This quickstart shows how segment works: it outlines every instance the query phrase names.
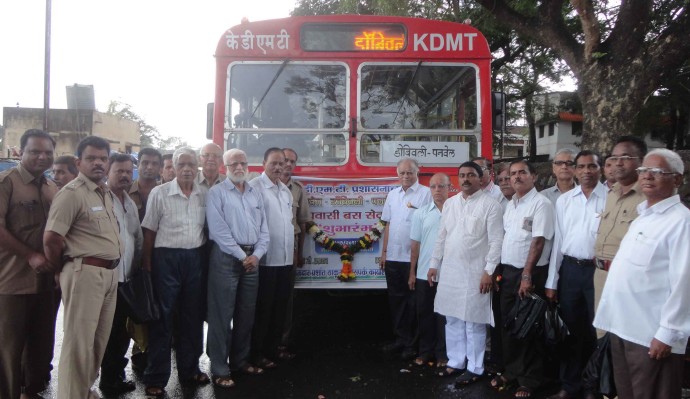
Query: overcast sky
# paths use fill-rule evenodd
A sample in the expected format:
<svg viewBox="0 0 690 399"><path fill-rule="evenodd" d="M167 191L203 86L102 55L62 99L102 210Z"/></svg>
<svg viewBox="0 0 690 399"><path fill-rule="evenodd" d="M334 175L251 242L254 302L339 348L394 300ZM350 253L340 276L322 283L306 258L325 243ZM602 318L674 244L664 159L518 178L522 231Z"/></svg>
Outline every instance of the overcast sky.
<svg viewBox="0 0 690 399"><path fill-rule="evenodd" d="M198 146L206 142L206 104L214 100L215 47L225 30L240 23L243 16L252 21L275 18L287 17L296 0L197 0L193 1L133 0L106 1L96 0L52 0L51 108L67 108L65 86L76 83L94 85L97 110L104 112L111 100L127 103L150 124L157 127L163 135L184 137L190 144ZM45 0L0 0L0 56L2 60L0 71L0 107L43 107Z"/></svg>

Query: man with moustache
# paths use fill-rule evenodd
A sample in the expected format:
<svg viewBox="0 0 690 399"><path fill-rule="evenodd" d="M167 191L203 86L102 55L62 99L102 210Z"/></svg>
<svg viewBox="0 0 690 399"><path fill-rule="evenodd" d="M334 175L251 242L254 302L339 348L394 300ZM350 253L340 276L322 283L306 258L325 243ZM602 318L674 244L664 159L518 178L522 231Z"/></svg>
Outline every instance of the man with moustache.
<svg viewBox="0 0 690 399"><path fill-rule="evenodd" d="M173 158L177 177L171 182L155 187L150 194L146 215L142 223L144 238L142 267L152 272L152 283L157 296L161 312L160 319L149 324L148 364L144 374L147 396L164 397L171 370L172 315L177 310L179 317L179 338L176 342L176 354L178 375L182 384L201 385L211 382L208 376L200 371L198 362L202 353L203 341L203 310L201 294L202 279L201 260L203 247L206 241L205 227L207 190L196 182L198 162L195 151L187 147L176 149Z"/></svg>
<svg viewBox="0 0 690 399"><path fill-rule="evenodd" d="M264 172L249 182L249 186L262 196L270 238L270 243L266 254L261 260L259 271L259 283L255 322L252 338L251 351L254 364L262 368L273 368L277 366L272 359L279 359L279 347L286 316L290 284L290 274L293 267L294 247L294 228L292 224L292 195L290 191L280 179L285 165L285 155L281 149L273 147L265 151L263 164Z"/></svg>
<svg viewBox="0 0 690 399"><path fill-rule="evenodd" d="M431 257L438 233L439 225L444 204L448 198L450 183L449 177L443 173L437 173L430 178L430 187L433 201L414 212L410 233L411 245L410 249L411 253L410 270L408 283L410 290L415 291L416 313L418 321L419 343L419 354L414 363L421 366L435 358L438 367L445 367L448 360L445 343L445 317L434 312L434 299L436 295L436 289L435 280L426 281L431 261Z"/></svg>
<svg viewBox="0 0 690 399"><path fill-rule="evenodd" d="M470 161L474 162L482 168L483 174L481 180L481 188L484 192L488 194L494 199L500 203L502 195L500 189L493 181L493 165L491 161L484 157L475 157Z"/></svg>
<svg viewBox="0 0 690 399"><path fill-rule="evenodd" d="M415 357L415 341L416 337L414 293L409 289L408 282L410 271L411 242L410 237L411 222L415 211L431 202L431 193L428 187L421 185L418 181L419 167L417 161L410 158L399 160L397 167L397 172L401 186L388 192L382 213L381 220L387 222L384 232L380 266L385 272L389 302L396 341L383 347L384 352L393 352L402 351L401 357L406 361Z"/></svg>
<svg viewBox="0 0 690 399"><path fill-rule="evenodd" d="M259 260L267 251L269 243L269 231L262 199L258 191L245 182L248 169L246 153L238 149L231 149L224 154L223 158L228 178L210 189L207 202L207 216L210 238L213 242L209 267L207 352L211 361L211 369L214 385L220 388L229 388L235 385L230 375L232 369L248 374L262 374L264 370L250 364L248 360L251 342L251 334L254 321L259 280Z"/></svg>
<svg viewBox="0 0 690 399"><path fill-rule="evenodd" d="M615 383L619 398L680 398L683 378L684 355L690 332L690 253L688 242L690 235L690 212L680 201L676 191L683 181L684 164L679 155L667 149L649 151L638 170L638 187L647 199L637 206L638 217L631 223L611 266L594 322L596 327L610 332L610 345Z"/></svg>
<svg viewBox="0 0 690 399"><path fill-rule="evenodd" d="M449 361L444 375L456 374L461 368L466 370L454 381L457 388L477 381L484 374L484 354L486 346L487 326L493 323L491 308L492 276L500 260L503 237L502 209L499 203L480 188L484 170L474 162L465 162L459 166L458 177L462 192L448 201L444 208L428 274L430 284L440 274L434 308L436 312L446 316L446 347Z"/></svg>
<svg viewBox="0 0 690 399"><path fill-rule="evenodd" d="M292 194L293 200L292 205L293 215L292 222L295 234L295 251L293 261L293 266L290 276L290 292L287 305L287 311L281 341L279 348L278 358L288 360L294 357L294 354L289 352L288 349L291 339L293 312L294 288L296 276L296 268L301 268L304 264L303 251L304 241L306 234L306 230L305 223L311 220L311 214L307 198L307 193L302 183L292 178L294 168L298 160L298 156L295 150L288 148L284 148L285 164L281 177L281 181L288 187Z"/></svg>
<svg viewBox="0 0 690 399"><path fill-rule="evenodd" d="M214 143L208 143L202 147L200 151L201 169L201 173L198 173L196 181L199 185L203 186L208 189L225 180L226 176L219 173L220 162L222 162L222 158L223 152L221 147Z"/></svg>
<svg viewBox="0 0 690 399"><path fill-rule="evenodd" d="M574 178L575 174L574 165L574 159L575 153L566 147L557 151L552 162L552 170L557 180L555 185L541 191L541 194L547 197L552 203L555 206L557 200L560 195L573 189L576 185Z"/></svg>
<svg viewBox="0 0 690 399"><path fill-rule="evenodd" d="M501 287L501 318L507 321L508 313L515 306L517 296L523 298L531 292L544 298L544 289L548 274L548 265L554 231L554 214L552 202L536 190L534 184L537 174L532 164L525 160L511 161L510 168L511 183L516 192L506 209L503 218L505 234L502 246L501 261L503 268ZM544 345L539 334L533 332L523 339L516 339L504 327L502 337L505 372L491 380L492 388L503 389L516 380L519 386L515 398L530 398L534 390L541 386L544 381Z"/></svg>
<svg viewBox="0 0 690 399"><path fill-rule="evenodd" d="M42 174L51 167L55 142L49 134L37 129L29 129L20 138L20 163L15 167L0 173L0 340L0 397L10 399L33 398L46 387L49 378L55 328L53 313L53 282L52 273L56 267L44 256L42 237L52 200L58 190L55 184Z"/></svg>
<svg viewBox="0 0 690 399"><path fill-rule="evenodd" d="M91 388L96 378L108 341L116 305L118 276L116 268L122 255L118 222L113 210L113 199L104 182L110 148L107 141L97 136L89 136L82 140L77 147L77 166L80 172L77 178L62 188L56 196L51 207L43 239L46 257L55 267L59 273L59 283L62 288L62 298L64 313L64 335L58 372L58 387L57 398L62 399L87 398L100 398Z"/></svg>
<svg viewBox="0 0 690 399"><path fill-rule="evenodd" d="M173 154L163 154L162 159L163 164L161 172L161 184L171 181L175 178L175 172L172 157Z"/></svg>
<svg viewBox="0 0 690 399"><path fill-rule="evenodd" d="M575 172L580 185L560 196L556 204L556 220L553 246L549 264L549 273L546 285L546 295L549 300L560 303L561 316L571 334L566 338L560 358L560 380L563 388L548 399L565 399L578 397L582 393L581 376L586 363L596 347L596 333L592 325L594 317L594 274L596 268L594 262L594 244L601 214L604 208L607 192L604 186L600 181L601 171L599 155L591 151L585 150L578 153L575 159ZM594 392L584 392L586 398L594 398Z"/></svg>
<svg viewBox="0 0 690 399"><path fill-rule="evenodd" d="M74 157L70 155L64 155L66 156L61 156L55 159L52 169L53 176L53 180L56 184L58 188L61 188L68 183L73 180L77 177L78 173Z"/></svg>
<svg viewBox="0 0 690 399"><path fill-rule="evenodd" d="M108 185L113 197L114 212L120 228L120 240L122 244L122 256L117 268L118 287L128 280L134 270L140 267L143 238L136 205L128 195L127 190L132 183L133 167L132 158L127 154L114 153L110 156L107 177ZM118 297L110 335L101 365L101 376L99 384L100 389L106 393L118 393L132 391L136 388L135 382L125 380L125 368L128 362L125 356L129 348L130 338L126 330L127 316L127 304L122 298Z"/></svg>
<svg viewBox="0 0 690 399"><path fill-rule="evenodd" d="M132 184L128 192L130 198L134 201L137 206L140 221L142 221L146 213L146 209L149 195L153 188L157 186L162 163L162 157L159 151L152 148L144 148L139 153L138 171L139 177Z"/></svg>

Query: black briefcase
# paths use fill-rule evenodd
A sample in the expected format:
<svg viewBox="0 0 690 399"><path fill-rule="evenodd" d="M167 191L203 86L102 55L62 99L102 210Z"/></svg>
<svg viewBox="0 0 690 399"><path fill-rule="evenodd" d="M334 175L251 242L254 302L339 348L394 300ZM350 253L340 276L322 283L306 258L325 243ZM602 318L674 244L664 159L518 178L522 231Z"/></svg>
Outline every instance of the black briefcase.
<svg viewBox="0 0 690 399"><path fill-rule="evenodd" d="M523 339L535 332L540 334L543 330L543 325L545 318L545 313L547 305L545 300L535 294L531 293L523 298L518 298L513 307L508 314L504 326L512 336L518 339Z"/></svg>
<svg viewBox="0 0 690 399"><path fill-rule="evenodd" d="M128 306L128 315L135 323L139 324L157 321L160 317L160 309L154 294L150 273L141 268L133 273L132 277L118 288L118 294Z"/></svg>

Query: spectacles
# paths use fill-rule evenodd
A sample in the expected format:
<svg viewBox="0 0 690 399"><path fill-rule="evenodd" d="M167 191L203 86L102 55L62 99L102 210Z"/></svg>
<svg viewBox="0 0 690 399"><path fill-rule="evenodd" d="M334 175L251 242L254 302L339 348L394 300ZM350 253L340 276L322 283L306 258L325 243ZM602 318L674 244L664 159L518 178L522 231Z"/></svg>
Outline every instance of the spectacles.
<svg viewBox="0 0 690 399"><path fill-rule="evenodd" d="M246 168L248 165L248 163L246 162L234 162L230 164L226 164L225 166L231 169L233 169L237 168L238 165L242 167L242 168Z"/></svg>
<svg viewBox="0 0 690 399"><path fill-rule="evenodd" d="M449 187L449 185L445 184L433 184L435 185L430 185L429 188L433 190L438 188L440 189L444 189Z"/></svg>
<svg viewBox="0 0 690 399"><path fill-rule="evenodd" d="M572 161L562 161L558 160L560 161L553 161L553 164L560 167L561 166L566 165L564 166L571 167L575 165L576 164Z"/></svg>
<svg viewBox="0 0 690 399"><path fill-rule="evenodd" d="M620 161L629 162L636 159L640 159L640 157L624 156L611 156L606 160L611 160L612 162L616 162Z"/></svg>
<svg viewBox="0 0 690 399"><path fill-rule="evenodd" d="M652 168L648 167L638 167L636 170L639 175L646 174L644 173L649 173L655 178L660 177L666 175L674 175L678 173L674 172L669 172L665 171L661 168L656 167Z"/></svg>

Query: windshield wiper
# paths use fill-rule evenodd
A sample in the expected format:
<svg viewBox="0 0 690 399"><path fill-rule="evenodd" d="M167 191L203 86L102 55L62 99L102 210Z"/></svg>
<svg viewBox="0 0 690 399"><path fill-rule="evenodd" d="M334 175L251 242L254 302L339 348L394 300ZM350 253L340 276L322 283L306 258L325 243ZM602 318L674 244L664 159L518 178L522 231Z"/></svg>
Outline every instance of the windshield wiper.
<svg viewBox="0 0 690 399"><path fill-rule="evenodd" d="M258 109L276 81L283 71L288 63L290 59L285 59L278 70L275 74L272 80L264 92L259 101L253 110L248 120L251 120Z"/></svg>

